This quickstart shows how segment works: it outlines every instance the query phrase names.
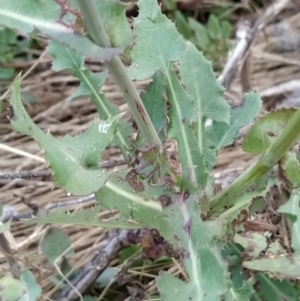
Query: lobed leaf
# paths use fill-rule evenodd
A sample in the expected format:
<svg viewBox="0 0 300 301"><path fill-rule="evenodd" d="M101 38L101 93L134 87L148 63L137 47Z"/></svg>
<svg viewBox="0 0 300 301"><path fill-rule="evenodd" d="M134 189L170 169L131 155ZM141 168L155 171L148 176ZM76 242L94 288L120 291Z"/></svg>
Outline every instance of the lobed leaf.
<svg viewBox="0 0 300 301"><path fill-rule="evenodd" d="M108 101L104 94L99 91L105 82L107 77L107 72L94 73L84 67L84 57L65 47L60 43L52 41L47 49L48 51L54 59L52 65L52 69L56 71L68 70L76 77L80 80L80 84L77 90L73 94L68 97L68 100L72 100L79 97L88 96L96 107L100 118L106 120L113 116L120 114L119 109L114 105ZM116 135L112 141L112 145L116 145L122 150L124 157L129 147L129 138L132 132L132 128L127 122L120 120L117 129Z"/></svg>
<svg viewBox="0 0 300 301"><path fill-rule="evenodd" d="M214 149L219 150L223 147L230 145L234 142L239 130L253 121L253 119L257 116L261 109L262 103L261 99L258 93L245 93L243 101L241 105L234 108L231 108L229 112L230 116L230 120L228 125L223 123L213 123L209 128L209 132L211 137L213 141ZM220 110L218 113L222 114Z"/></svg>
<svg viewBox="0 0 300 301"><path fill-rule="evenodd" d="M254 154L260 154L266 151L268 148L275 140L285 125L292 116L296 110L294 109L283 109L268 114L259 119L252 127L247 134L242 144L243 150L249 153Z"/></svg>
<svg viewBox="0 0 300 301"><path fill-rule="evenodd" d="M98 46L86 37L74 31L74 29L59 22L60 8L54 1L41 1L29 0L25 1L19 0L12 1L8 0L1 0L0 17L0 24L6 27L20 31L24 35L32 34L36 30L56 41L58 41L69 47L77 52L87 56L91 58L103 61L111 60L114 57L120 54L123 50L122 48L106 48ZM74 16L73 19L70 15L63 19L67 22L74 21Z"/></svg>
<svg viewBox="0 0 300 301"><path fill-rule="evenodd" d="M138 18L134 21L134 28L136 36L136 42L132 50L132 58L133 62L129 69L129 72L132 78L142 80L152 76L156 72L160 70L163 74L166 81L166 88L168 99L171 103L170 116L169 137L177 140L179 149L179 155L185 180L194 184L200 187L204 187L206 182L206 171L203 159L198 148L198 144L190 123L197 113L197 109L192 100L183 88L171 68L172 62L178 61L183 54L186 48L186 44L176 30L175 25L162 14L156 1L147 1L141 0L138 4L140 9Z"/></svg>
<svg viewBox="0 0 300 301"><path fill-rule="evenodd" d="M205 125L205 120L208 118L214 121L220 122L220 127L223 129L229 128L230 113L229 106L222 96L224 90L218 83L213 72L211 64L196 48L193 44L187 42L187 48L179 62L180 66L180 79L186 90L193 100L197 108L197 113L195 117L196 121L193 126L195 135L197 139L199 152L212 167L215 161L216 157L212 158L212 152L208 144L208 134ZM223 140L223 136L218 138ZM193 105L189 106L193 109Z"/></svg>
<svg viewBox="0 0 300 301"><path fill-rule="evenodd" d="M30 224L34 223L43 224L63 225L67 224L71 225L86 226L91 226L107 228L137 229L141 227L136 223L132 223L120 220L121 221L102 221L97 217L103 207L96 206L89 210L80 210L76 212L72 213L65 212L61 209L56 210L52 213L35 218L32 219L26 222Z"/></svg>
<svg viewBox="0 0 300 301"><path fill-rule="evenodd" d="M49 133L45 134L36 126L27 113L24 108L20 96L20 75L13 81L10 102L11 108L13 113L10 119L13 128L23 134L33 137L45 151L47 161L54 173L54 179L57 185L69 192L76 195L84 195L92 193L96 191L105 184L109 176L109 173L99 168L99 162L101 154L106 147L112 140L116 131L116 126L118 121L117 116L104 121L93 122L91 126L81 135L74 137L66 136L61 139L56 139Z"/></svg>
<svg viewBox="0 0 300 301"><path fill-rule="evenodd" d="M161 9L156 0L140 0L138 3L139 11L139 15L134 21L134 25L135 43L132 49L131 55L132 59L132 64L129 68L129 73L132 79L141 80L147 79L153 76L156 71L161 70L165 73L170 67L172 62L178 61L182 56L186 47L185 43L178 33L174 25L165 15L161 13Z"/></svg>
<svg viewBox="0 0 300 301"><path fill-rule="evenodd" d="M159 197L169 194L166 189L158 187L152 187L148 185L146 181L142 181L132 175L127 169L123 171L119 171L113 174L104 186L95 193L98 204L109 210L117 209L123 217L132 219L138 222L141 227L157 228L163 237L168 240L171 232L165 215L161 208Z"/></svg>

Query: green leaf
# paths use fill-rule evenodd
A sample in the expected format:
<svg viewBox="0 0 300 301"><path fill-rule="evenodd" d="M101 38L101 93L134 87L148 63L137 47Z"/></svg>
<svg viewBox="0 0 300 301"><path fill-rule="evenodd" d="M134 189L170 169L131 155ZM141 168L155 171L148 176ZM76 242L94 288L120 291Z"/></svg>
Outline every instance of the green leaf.
<svg viewBox="0 0 300 301"><path fill-rule="evenodd" d="M250 258L255 258L259 257L260 253L266 249L268 245L267 238L271 235L267 233L262 234L258 233L244 232L246 233L237 234L237 232L234 236L234 241L244 247L245 251Z"/></svg>
<svg viewBox="0 0 300 301"><path fill-rule="evenodd" d="M174 200L172 204L164 208L168 216L169 221L173 228L173 232L177 239L177 244L184 249L183 261L189 277L189 282L186 283L174 277L167 273L163 273L157 280L157 285L162 299L166 301L181 300L185 301L194 300L220 300L222 296L228 293L230 285L229 275L225 264L221 256L221 244L217 241L201 219L199 218L200 214L200 209L197 203L199 196L193 195L188 197L183 193Z"/></svg>
<svg viewBox="0 0 300 301"><path fill-rule="evenodd" d="M238 131L244 126L252 122L259 113L261 109L262 103L261 99L258 93L245 93L243 103L239 106L235 108L230 108L230 121L229 125L222 123L214 123L206 129L209 134L210 140L214 146L214 150L219 150L223 147L227 146L233 143L238 135ZM222 114L219 110L218 114Z"/></svg>
<svg viewBox="0 0 300 301"><path fill-rule="evenodd" d="M129 73L132 79L141 80L147 79L153 76L156 71L161 70L164 72L168 70L172 62L178 61L183 54L186 47L184 40L179 35L174 25L165 15L161 13L160 8L156 0L141 0L138 2L139 10L139 15L134 21L134 25L135 43L132 49L131 58L132 56L132 64L129 69Z"/></svg>
<svg viewBox="0 0 300 301"><path fill-rule="evenodd" d="M240 264L241 256L243 249L240 245L232 243L228 243L224 249L222 251L222 255L224 259L228 262L230 273L231 271L231 279L234 289L240 289L243 287L245 280L245 274Z"/></svg>
<svg viewBox="0 0 300 301"><path fill-rule="evenodd" d="M101 1L96 1L95 4L97 8L102 21L106 32L109 37L112 46L117 47L121 47L128 46L132 41L132 34L129 22L127 21L126 14L126 5L121 3L117 0L103 0Z"/></svg>
<svg viewBox="0 0 300 301"><path fill-rule="evenodd" d="M255 276L256 280L260 283L259 295L261 295L264 300L281 301L283 300L288 301L293 301L297 300L297 293L293 284L290 282L286 280L279 280L273 279L262 273L257 273Z"/></svg>
<svg viewBox="0 0 300 301"><path fill-rule="evenodd" d="M112 279L117 276L118 272L119 271L114 268L110 267L107 267L95 281L98 287L100 288L104 288L108 285L109 285Z"/></svg>
<svg viewBox="0 0 300 301"><path fill-rule="evenodd" d="M232 288L229 292L225 297L225 301L249 301L254 291L253 286L253 278L252 280L251 278L246 281L245 282L242 287L238 289Z"/></svg>
<svg viewBox="0 0 300 301"><path fill-rule="evenodd" d="M98 73L94 73L84 67L84 57L58 43L52 41L47 49L50 54L54 58L52 68L53 70L58 71L67 70L71 72L73 76L77 77L80 81L79 87L72 95L68 97L68 100L72 100L78 97L87 96L89 97L96 107L100 118L106 120L112 116L116 116L120 113L119 109L107 100L104 94L100 92L100 89L105 82L107 77L107 72ZM126 157L126 151L130 148L128 143L132 130L131 126L122 119L118 125L116 135L112 141L112 145L116 145L121 149L124 156Z"/></svg>
<svg viewBox="0 0 300 301"><path fill-rule="evenodd" d="M300 213L299 209L300 199L300 190L298 189L294 189L291 194L289 200L278 208L278 212L284 214L288 217L291 222L290 230L291 240L291 245L294 251L300 251Z"/></svg>
<svg viewBox="0 0 300 301"><path fill-rule="evenodd" d="M24 284L26 287L26 294L19 300L22 301L34 301L39 300L40 296L41 296L42 290L40 286L38 285L32 272L26 269L27 270L23 270L21 274L21 279Z"/></svg>
<svg viewBox="0 0 300 301"><path fill-rule="evenodd" d="M0 296L3 301L13 301L20 300L25 293L26 288L24 284L19 280L7 275L0 279Z"/></svg>
<svg viewBox="0 0 300 301"><path fill-rule="evenodd" d="M139 245L135 245L128 247L120 251L118 259L119 260L119 264L122 264L128 259L139 252L140 252L141 249Z"/></svg>
<svg viewBox="0 0 300 301"><path fill-rule="evenodd" d="M36 104L38 101L36 97L31 94L27 92L21 92L20 94L22 99L26 102L32 104Z"/></svg>
<svg viewBox="0 0 300 301"><path fill-rule="evenodd" d="M73 29L63 24L58 22L60 13L60 7L54 1L42 1L28 0L25 2L21 0L12 1L8 0L1 0L0 17L0 24L9 28L19 30L23 35L28 35L37 30L42 34L62 43L79 53L83 54L91 58L103 61L109 60L121 53L123 49L117 48L106 48L98 46L85 36L75 33ZM70 15L63 20L67 22L74 22L74 18L70 18Z"/></svg>
<svg viewBox="0 0 300 301"><path fill-rule="evenodd" d="M195 20L192 18L188 18L188 23L191 29L195 32L196 42L197 46L198 46L203 50L207 50L209 47L211 43L209 38L207 29L200 23Z"/></svg>
<svg viewBox="0 0 300 301"><path fill-rule="evenodd" d="M84 195L92 193L98 190L105 183L109 176L109 173L103 170L98 167L101 153L112 140L116 130L117 116L104 121L93 122L89 128L82 134L76 137L66 136L59 140L54 138L50 133L45 134L36 126L27 113L24 108L20 96L20 75L14 81L12 85L12 90L10 102L13 113L10 120L13 128L22 134L30 136L36 140L45 151L47 161L54 173L54 179L57 184L68 192L77 195Z"/></svg>
<svg viewBox="0 0 300 301"><path fill-rule="evenodd" d="M230 38L232 28L230 23L226 20L222 20L221 23L221 30L222 38L225 39L225 40Z"/></svg>
<svg viewBox="0 0 300 301"><path fill-rule="evenodd" d="M42 251L44 255L51 264L60 264L62 261L62 254L67 250L68 250L63 256L63 257L70 258L73 254L74 256L74 250L71 246L71 241L70 241L68 236L61 230L57 228L51 227L46 233L42 239L40 246Z"/></svg>
<svg viewBox="0 0 300 301"><path fill-rule="evenodd" d="M169 100L171 104L171 108L169 112L170 119L170 123L168 131L169 135L169 138L177 139L180 162L182 166L182 173L185 180L199 187L204 188L207 180L207 174L204 162L202 151L199 147L199 144L191 125L192 119L196 117L197 112L194 107L192 100L183 88L172 70L167 75L168 79L167 94Z"/></svg>
<svg viewBox="0 0 300 301"><path fill-rule="evenodd" d="M267 272L281 279L284 278L295 278L300 277L300 253L293 253L289 254L283 254L279 256L275 257L268 258L264 258L248 261L244 261L242 264L243 267L251 270L258 271Z"/></svg>
<svg viewBox="0 0 300 301"><path fill-rule="evenodd" d="M242 144L243 150L249 153L254 154L260 154L266 151L267 149L277 137L285 125L292 116L296 110L294 109L283 109L268 114L259 119L252 127L247 134Z"/></svg>
<svg viewBox="0 0 300 301"><path fill-rule="evenodd" d="M173 23L164 15L160 12L160 8L156 1L152 0L140 0L138 4L140 9L138 18L135 19L134 26L136 38L136 42L132 51L132 64L129 69L132 78L142 80L152 76L157 70L161 70L166 80L166 91L171 107L169 114L170 119L168 132L170 138L176 139L179 149L179 156L182 167L184 182L190 182L194 185L201 187L205 186L207 176L203 156L200 151L196 137L192 129L192 123L197 115L197 106L181 85L172 68L172 63L179 60L182 56L186 48L186 44L177 32Z"/></svg>
<svg viewBox="0 0 300 301"><path fill-rule="evenodd" d="M5 223L4 224L0 222L0 233L2 233L10 230L10 225L11 221L9 221ZM2 214L2 212L0 215L1 218Z"/></svg>
<svg viewBox="0 0 300 301"><path fill-rule="evenodd" d="M221 29L220 24L218 19L214 14L210 14L208 21L207 27L208 31L208 35L209 34L211 38L216 39L217 39L221 38L222 32L221 34Z"/></svg>
<svg viewBox="0 0 300 301"><path fill-rule="evenodd" d="M198 145L199 152L212 167L215 161L216 157L212 158L212 152L209 148L205 124L205 119L209 118L215 121L221 122L222 128L229 128L228 124L230 117L230 111L229 106L222 96L224 90L218 83L213 72L211 64L195 47L195 46L188 42L186 50L183 56L180 60L180 75L181 81L185 86L188 93L194 101L197 107L196 123L193 126ZM222 135L219 139L223 139Z"/></svg>
<svg viewBox="0 0 300 301"><path fill-rule="evenodd" d="M164 0L162 1L164 5L167 9L167 10L171 10L171 11L176 9L176 4L175 0Z"/></svg>
<svg viewBox="0 0 300 301"><path fill-rule="evenodd" d="M167 123L167 109L166 104L164 98L165 82L162 73L158 71L153 77L153 81L152 82L147 89L146 93L141 94L141 98L157 133L162 134L162 130L166 127Z"/></svg>
<svg viewBox="0 0 300 301"><path fill-rule="evenodd" d="M280 162L281 166L281 171L286 179L291 183L293 188L299 188L300 186L300 166L299 162L295 153L290 151L286 153L283 157Z"/></svg>
<svg viewBox="0 0 300 301"><path fill-rule="evenodd" d="M41 224L65 225L66 224L70 225L85 226L91 226L107 228L135 229L140 228L139 224L127 222L122 220L118 221L101 221L98 217L99 212L103 208L99 206L96 206L90 210L80 210L73 213L64 212L63 209L59 209L50 214L41 216L27 221L28 224L36 223Z"/></svg>
<svg viewBox="0 0 300 301"><path fill-rule="evenodd" d="M12 79L13 76L15 72L15 69L13 68L7 68L1 67L0 70L0 80L8 80Z"/></svg>
<svg viewBox="0 0 300 301"><path fill-rule="evenodd" d="M168 223L167 223L165 214L162 212L161 205L158 199L162 195L164 195L168 192L163 188L149 186L146 181L141 181L138 179L134 179L126 170L114 173L103 187L98 191L95 194L98 204L109 210L117 209L123 217L132 219L140 223L141 227L157 228L165 239L169 238L171 234Z"/></svg>
<svg viewBox="0 0 300 301"><path fill-rule="evenodd" d="M199 121L203 122L204 117L217 121L229 124L230 118L230 107L223 97L224 88L217 82L216 77L213 71L211 63L204 57L202 53L197 50L194 45L187 41L187 47L183 56L180 60L180 77L182 82L186 87L188 93L196 103L198 107L198 116ZM200 128L198 131L198 137L203 134L204 130Z"/></svg>
<svg viewBox="0 0 300 301"><path fill-rule="evenodd" d="M180 33L184 36L185 39L189 39L193 34L191 29L185 17L180 10L176 10L174 14L175 22L176 27Z"/></svg>

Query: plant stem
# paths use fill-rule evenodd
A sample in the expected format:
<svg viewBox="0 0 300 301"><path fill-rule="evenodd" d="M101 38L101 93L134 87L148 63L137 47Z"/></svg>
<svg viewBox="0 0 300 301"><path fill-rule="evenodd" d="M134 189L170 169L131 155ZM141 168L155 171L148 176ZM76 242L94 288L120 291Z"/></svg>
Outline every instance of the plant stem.
<svg viewBox="0 0 300 301"><path fill-rule="evenodd" d="M242 174L231 184L211 199L212 209L212 214L220 210L223 206L227 205L229 206L234 200L234 199L240 195L262 176L268 172L296 142L300 135L300 110L297 110L292 117L287 123L278 137L271 145L263 155Z"/></svg>
<svg viewBox="0 0 300 301"><path fill-rule="evenodd" d="M124 65L119 57L115 57L110 62L106 62L106 65L120 89L127 103L131 113L133 116L144 139L151 145L156 145L161 146L162 144L160 139L146 110L137 90L129 76ZM105 30L103 23L95 5L94 0L78 0L78 2L83 19L91 39L100 46L105 47L111 47L111 42Z"/></svg>

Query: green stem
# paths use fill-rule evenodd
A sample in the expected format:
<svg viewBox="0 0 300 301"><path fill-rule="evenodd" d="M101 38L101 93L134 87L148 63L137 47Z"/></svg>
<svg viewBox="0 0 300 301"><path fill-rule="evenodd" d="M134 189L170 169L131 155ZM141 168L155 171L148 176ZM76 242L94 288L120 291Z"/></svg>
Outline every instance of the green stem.
<svg viewBox="0 0 300 301"><path fill-rule="evenodd" d="M162 144L158 135L135 86L130 78L124 65L119 57L115 57L110 61L105 63L106 65L120 89L128 105L130 111L133 116L144 139L151 145L156 145L161 146ZM111 47L110 40L104 28L103 23L95 5L94 0L78 0L78 2L83 19L91 39L100 46L105 47Z"/></svg>
<svg viewBox="0 0 300 301"><path fill-rule="evenodd" d="M242 174L230 185L215 196L211 199L212 209L212 213L218 211L226 205L228 206L240 195L262 176L268 172L296 142L300 135L300 110L297 110L293 115L284 128L278 137L261 157Z"/></svg>

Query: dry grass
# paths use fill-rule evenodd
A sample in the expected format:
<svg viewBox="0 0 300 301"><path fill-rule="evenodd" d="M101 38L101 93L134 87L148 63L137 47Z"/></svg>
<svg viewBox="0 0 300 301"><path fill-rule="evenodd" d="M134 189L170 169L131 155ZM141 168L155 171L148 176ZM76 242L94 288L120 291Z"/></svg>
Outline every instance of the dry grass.
<svg viewBox="0 0 300 301"><path fill-rule="evenodd" d="M68 103L64 101L77 87L78 81L68 74L51 72L51 58L45 53L42 58L30 61L10 64L25 72L34 65L34 67L22 82L22 90L31 93L38 99L38 103L33 105L27 104L26 109L37 124L44 130L49 130L53 135L58 137L66 134L73 135L80 133L97 115L95 108L87 98ZM252 88L266 94L264 98L266 108L270 108L276 102L289 98L293 91L277 91L270 95L265 93L271 88L275 88L279 85L294 80L300 80L300 14L295 9L284 12L278 22L271 24L261 33L257 37L251 50L251 71L250 76ZM15 255L21 263L33 269L42 288L44 297L49 296L53 285L48 278L56 273L55 269L43 257L39 249L39 243L49 226L39 225L27 225L22 222L12 222L11 233L14 240ZM0 128L1 139L0 146L0 168L13 171L26 170L41 170L46 168L43 158L43 154L36 142L29 138L12 131L6 116L8 111L4 110L1 115ZM23 201L24 199L42 206L50 202L66 200L72 198L66 196L62 190L54 186L52 181L44 181L15 179L15 180L0 180L0 201L15 207L17 211L28 210ZM82 266L101 245L101 241L106 237L107 232L100 228L68 226L59 226L70 238L76 253L71 262L76 267ZM239 145L225 149L220 153L216 171L222 170L227 168L248 166L255 158L249 155L244 154ZM152 265L142 267L128 271L143 279L143 283L148 283L146 287L149 294L156 293L153 274L163 267ZM121 107L122 112L126 112L127 108L118 89L110 77L103 88L109 100ZM236 78L230 94L236 99L241 99L241 86L239 78ZM183 277L179 263L171 264L162 266L175 274ZM115 150L107 150L102 159L117 158L121 157ZM7 269L4 257L0 253L0 264L1 270ZM100 64L90 64L90 68L95 71L103 69ZM40 56L42 52L34 51ZM93 201L85 206L91 206ZM9 146L9 150L2 147ZM77 210L80 208L71 208Z"/></svg>

